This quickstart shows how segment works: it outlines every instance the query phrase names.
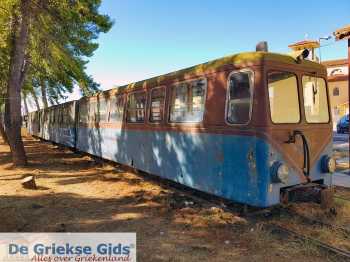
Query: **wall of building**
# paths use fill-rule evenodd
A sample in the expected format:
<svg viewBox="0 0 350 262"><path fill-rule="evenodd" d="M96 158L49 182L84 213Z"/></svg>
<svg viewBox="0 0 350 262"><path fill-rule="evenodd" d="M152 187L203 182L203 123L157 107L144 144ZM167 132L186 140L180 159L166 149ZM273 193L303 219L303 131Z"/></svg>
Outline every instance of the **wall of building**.
<svg viewBox="0 0 350 262"><path fill-rule="evenodd" d="M329 91L329 95L331 104L333 120L333 125L335 129L336 124L340 118L344 115L349 113L349 98L348 81L337 81L333 82L333 81L328 83ZM338 89L339 93L337 91Z"/></svg>
<svg viewBox="0 0 350 262"><path fill-rule="evenodd" d="M324 61L321 63L327 67L329 95L331 106L333 121L333 126L335 130L338 120L344 115L349 113L349 100L348 77L349 73L348 60L346 59L341 59L335 60Z"/></svg>
<svg viewBox="0 0 350 262"><path fill-rule="evenodd" d="M328 76L344 75L348 75L348 65L346 64L342 65L334 66L327 66L327 72Z"/></svg>

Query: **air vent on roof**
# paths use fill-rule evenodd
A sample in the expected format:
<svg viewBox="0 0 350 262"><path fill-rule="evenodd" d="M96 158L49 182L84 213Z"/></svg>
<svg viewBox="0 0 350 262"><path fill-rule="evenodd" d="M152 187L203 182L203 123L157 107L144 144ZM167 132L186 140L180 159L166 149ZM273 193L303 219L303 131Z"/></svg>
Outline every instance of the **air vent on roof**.
<svg viewBox="0 0 350 262"><path fill-rule="evenodd" d="M263 41L259 42L256 46L256 51L259 51L268 52L268 45L267 41Z"/></svg>

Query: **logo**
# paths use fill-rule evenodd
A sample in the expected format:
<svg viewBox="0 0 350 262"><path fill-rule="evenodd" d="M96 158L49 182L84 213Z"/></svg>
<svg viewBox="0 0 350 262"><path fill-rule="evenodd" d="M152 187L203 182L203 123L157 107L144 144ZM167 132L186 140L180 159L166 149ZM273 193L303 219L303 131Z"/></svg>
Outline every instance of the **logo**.
<svg viewBox="0 0 350 262"><path fill-rule="evenodd" d="M136 233L22 233L0 233L0 261L35 261L46 262L61 261L74 262L115 261L136 261Z"/></svg>

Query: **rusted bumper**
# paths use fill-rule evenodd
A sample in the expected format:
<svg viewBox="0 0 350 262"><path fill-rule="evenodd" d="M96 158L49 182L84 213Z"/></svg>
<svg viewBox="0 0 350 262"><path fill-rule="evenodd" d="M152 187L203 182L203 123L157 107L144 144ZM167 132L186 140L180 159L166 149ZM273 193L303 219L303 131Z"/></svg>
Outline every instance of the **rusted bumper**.
<svg viewBox="0 0 350 262"><path fill-rule="evenodd" d="M333 195L334 190L328 186L315 183L309 183L307 184L297 185L292 187L282 188L280 194L280 201L282 204L286 204L289 202L315 202L320 204L322 208L327 209L332 208L334 204Z"/></svg>

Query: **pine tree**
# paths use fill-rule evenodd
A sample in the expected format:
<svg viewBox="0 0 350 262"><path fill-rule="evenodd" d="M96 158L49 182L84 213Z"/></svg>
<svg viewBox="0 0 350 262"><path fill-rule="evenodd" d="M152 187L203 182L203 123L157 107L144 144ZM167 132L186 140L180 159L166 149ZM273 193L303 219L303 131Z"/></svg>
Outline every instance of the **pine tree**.
<svg viewBox="0 0 350 262"><path fill-rule="evenodd" d="M72 92L74 85L80 86L83 95L88 95L98 90L98 86L91 77L86 74L85 70L88 59L98 47L96 40L101 32L106 33L113 26L109 16L99 14L98 10L101 0L1 0L0 12L4 13L0 19L0 71L0 76L5 76L6 82L0 82L0 91L4 94L5 112L5 128L12 154L14 165L25 165L27 161L21 136L21 94L24 89L33 91L40 90L43 98L43 104L47 107L48 101L55 104L63 97L65 92Z"/></svg>

